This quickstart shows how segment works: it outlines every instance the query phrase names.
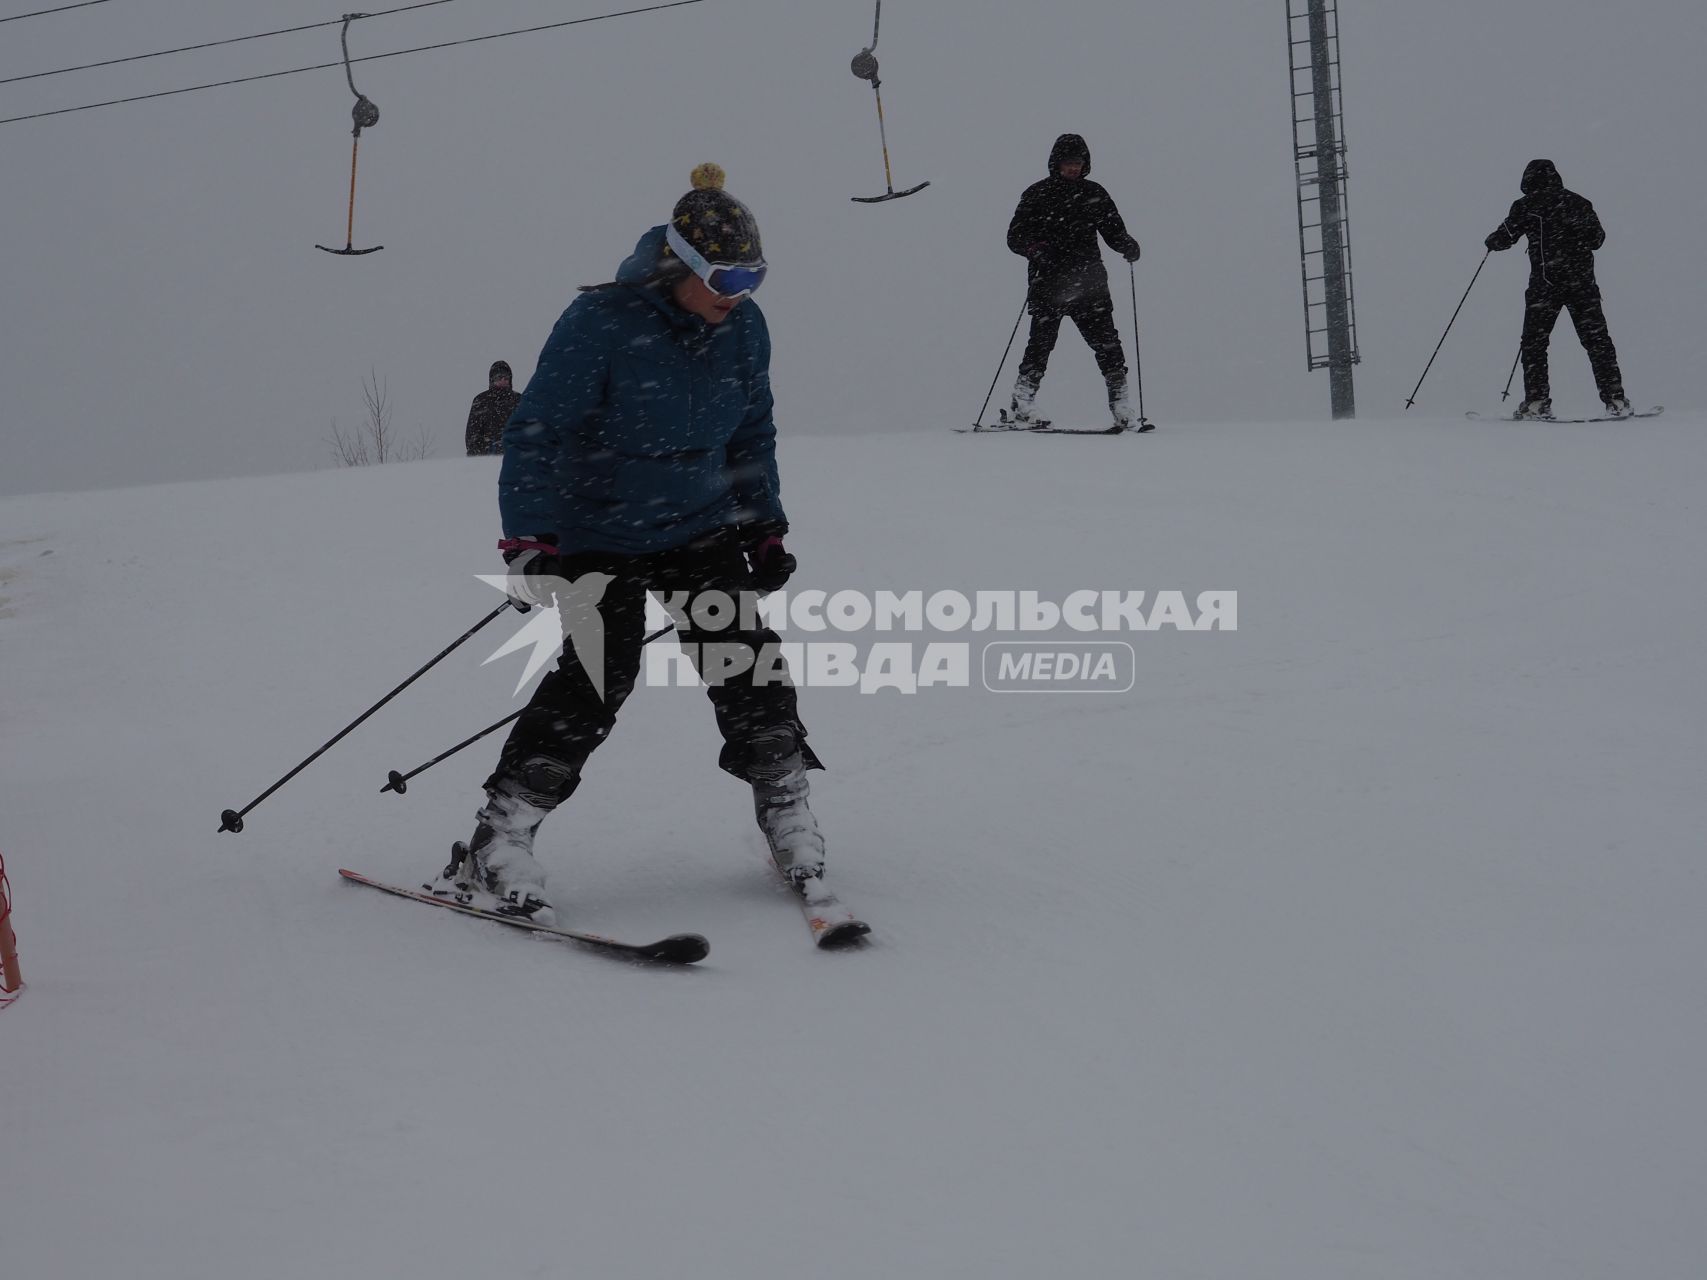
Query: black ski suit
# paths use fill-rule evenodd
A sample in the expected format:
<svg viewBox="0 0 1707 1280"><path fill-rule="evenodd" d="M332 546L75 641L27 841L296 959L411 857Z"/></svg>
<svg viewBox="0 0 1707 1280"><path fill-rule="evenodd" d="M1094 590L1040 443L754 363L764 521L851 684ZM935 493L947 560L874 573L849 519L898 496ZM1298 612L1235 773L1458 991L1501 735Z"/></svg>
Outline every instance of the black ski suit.
<svg viewBox="0 0 1707 1280"><path fill-rule="evenodd" d="M1566 189L1552 161L1538 158L1527 165L1521 183L1522 197L1513 204L1506 218L1484 243L1489 250L1504 251L1526 236L1531 267L1521 345L1526 402L1550 398L1548 346L1560 310L1568 308L1578 336L1588 355L1602 401L1624 398L1615 347L1610 336L1595 275L1593 254L1605 241L1605 232L1590 201Z"/></svg>
<svg viewBox="0 0 1707 1280"><path fill-rule="evenodd" d="M704 545L634 557L573 556L564 568L565 578L598 571L613 575L596 607L602 624L602 679L595 685L573 642L566 643L556 668L545 675L508 737L486 788L508 785L542 808L556 807L577 787L586 760L611 732L620 709L635 687L641 668L648 591L683 601L677 636L695 662L728 662L730 669L706 685L724 741L719 766L742 780L752 780L753 743L764 731L785 725L809 768L822 768L798 716L796 688L786 676L777 679L766 664L776 662L781 641L774 631L762 625L749 629L733 625L710 631L701 626L694 608L707 592L719 592L730 601L752 593L746 560L737 546L708 539ZM753 664L743 671L736 654L750 655Z"/></svg>
<svg viewBox="0 0 1707 1280"><path fill-rule="evenodd" d="M1032 317L1029 340L1020 366L1020 380L1034 389L1042 380L1064 317L1072 319L1091 348L1108 386L1111 400L1125 389L1127 369L1097 236L1130 261L1137 261L1141 247L1128 233L1114 201L1100 184L1089 180L1090 162L1089 148L1079 135L1065 134L1056 140L1049 159L1049 177L1032 185L1022 195L1008 228L1008 248L1028 261L1028 304ZM1060 164L1076 157L1084 162L1083 176L1073 180L1059 175Z"/></svg>
<svg viewBox="0 0 1707 1280"><path fill-rule="evenodd" d="M522 396L509 386L501 390L493 385L472 400L465 432L465 444L468 457L498 454L502 452L501 440L504 427ZM489 371L489 380L501 374L508 378L512 375L508 363L500 360L493 363Z"/></svg>

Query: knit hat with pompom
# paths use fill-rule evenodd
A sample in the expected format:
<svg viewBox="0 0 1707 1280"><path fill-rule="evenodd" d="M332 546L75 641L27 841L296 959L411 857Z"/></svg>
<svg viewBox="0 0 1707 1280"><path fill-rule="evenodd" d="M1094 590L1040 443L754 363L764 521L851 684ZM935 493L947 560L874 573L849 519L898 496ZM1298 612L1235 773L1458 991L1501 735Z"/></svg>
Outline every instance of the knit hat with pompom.
<svg viewBox="0 0 1707 1280"><path fill-rule="evenodd" d="M691 175L692 189L677 202L672 213L672 226L709 262L736 265L756 264L764 260L758 225L750 209L724 190L725 172L718 164L707 162L695 167Z"/></svg>

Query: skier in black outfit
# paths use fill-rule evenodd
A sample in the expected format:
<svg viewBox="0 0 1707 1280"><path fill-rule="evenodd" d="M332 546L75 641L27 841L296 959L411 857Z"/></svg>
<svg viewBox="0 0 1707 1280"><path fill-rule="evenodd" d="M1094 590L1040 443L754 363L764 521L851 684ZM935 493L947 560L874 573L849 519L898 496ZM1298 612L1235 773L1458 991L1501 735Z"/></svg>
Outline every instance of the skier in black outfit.
<svg viewBox="0 0 1707 1280"><path fill-rule="evenodd" d="M1531 270L1521 344L1525 398L1516 415L1521 418L1551 417L1548 357L1549 338L1561 309L1569 309L1578 336L1589 357L1599 393L1610 417L1626 417L1632 410L1623 388L1614 345L1609 333L1594 270L1593 254L1605 241L1605 232L1590 201L1566 189L1554 163L1546 158L1529 162L1521 182L1522 197L1513 204L1506 218L1484 243L1490 251L1504 251L1527 235Z"/></svg>
<svg viewBox="0 0 1707 1280"><path fill-rule="evenodd" d="M512 388L512 370L506 361L498 360L491 365L489 372L489 388L475 397L471 405L465 433L466 452L470 456L481 456L502 453L502 433L505 425L522 396Z"/></svg>
<svg viewBox="0 0 1707 1280"><path fill-rule="evenodd" d="M1064 317L1072 319L1092 350L1107 384L1109 403L1116 427L1123 429L1137 422L1127 392L1127 366L1114 319L1114 309L1097 235L1130 263L1140 258L1140 245L1129 235L1113 200L1102 185L1089 180L1090 152L1083 137L1065 133L1056 140L1049 157L1049 177L1032 185L1023 194L1008 229L1008 248L1028 261L1028 305L1033 321L1013 394L1010 417L1021 424L1031 421L1031 410Z"/></svg>

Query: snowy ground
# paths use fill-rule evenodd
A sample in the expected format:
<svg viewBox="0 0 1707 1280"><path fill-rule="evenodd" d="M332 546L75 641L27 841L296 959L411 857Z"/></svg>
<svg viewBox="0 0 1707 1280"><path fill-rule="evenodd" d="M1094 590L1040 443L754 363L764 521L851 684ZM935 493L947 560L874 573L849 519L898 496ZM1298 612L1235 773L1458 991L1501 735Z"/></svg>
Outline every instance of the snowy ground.
<svg viewBox="0 0 1707 1280"><path fill-rule="evenodd" d="M338 865L414 880L466 833L493 747L483 743L391 797L379 785L508 710L518 659L479 668L491 646L471 644L225 836L216 824L491 607L494 463L480 460L0 501L1 829L29 990L0 1016L0 1259L7 1277L727 1277L1144 1277L1148 1280L1684 1280L1707 1258L1707 1062L1701 589L1707 420L1678 414L1638 424L1575 426L1434 421L1205 426L1113 440L910 434L786 442L782 461L803 587L1238 589L1237 633L1137 635L1138 687L1122 697L805 691L803 709L829 770L816 789L839 885L876 925L863 952L820 955L765 870L742 789L714 768L716 733L698 692L643 688L540 848L571 920L628 937L702 930L713 955L689 972L635 967L342 885Z"/></svg>

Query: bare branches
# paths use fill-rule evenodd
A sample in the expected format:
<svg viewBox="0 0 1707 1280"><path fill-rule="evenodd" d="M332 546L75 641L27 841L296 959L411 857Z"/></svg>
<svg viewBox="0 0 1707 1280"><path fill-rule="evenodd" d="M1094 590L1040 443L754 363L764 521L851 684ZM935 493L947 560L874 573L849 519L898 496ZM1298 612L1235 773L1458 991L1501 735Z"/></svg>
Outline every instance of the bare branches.
<svg viewBox="0 0 1707 1280"><path fill-rule="evenodd" d="M337 465L349 467L383 464L389 462L421 460L431 455L433 439L423 426L417 429L413 437L405 439L393 424L394 408L389 395L388 384L372 369L363 383L364 416L359 426L347 431L334 418L327 442Z"/></svg>

